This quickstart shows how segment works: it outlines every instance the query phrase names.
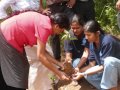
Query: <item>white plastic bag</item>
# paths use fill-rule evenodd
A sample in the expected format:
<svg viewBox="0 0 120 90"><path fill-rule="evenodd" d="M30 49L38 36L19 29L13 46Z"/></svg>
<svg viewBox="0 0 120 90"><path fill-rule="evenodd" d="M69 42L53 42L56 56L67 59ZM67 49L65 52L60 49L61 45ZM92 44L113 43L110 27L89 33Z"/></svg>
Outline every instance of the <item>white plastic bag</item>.
<svg viewBox="0 0 120 90"><path fill-rule="evenodd" d="M32 47L27 47L25 48L27 55L27 56L29 60L30 65L29 78L29 89L27 90L47 90L51 89L51 85L52 81L50 80L48 75L52 73L51 71L47 69L44 65L43 66L37 58L37 53L36 55L37 50L37 46L33 46L35 47L30 48ZM53 55L52 52L51 48L47 43L46 47L47 51Z"/></svg>

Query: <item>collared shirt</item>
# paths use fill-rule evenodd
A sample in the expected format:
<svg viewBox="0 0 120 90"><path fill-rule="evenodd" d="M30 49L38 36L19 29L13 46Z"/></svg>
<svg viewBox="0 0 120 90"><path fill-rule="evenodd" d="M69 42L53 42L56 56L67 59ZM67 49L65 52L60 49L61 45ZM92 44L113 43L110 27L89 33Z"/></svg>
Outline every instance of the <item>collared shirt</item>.
<svg viewBox="0 0 120 90"><path fill-rule="evenodd" d="M41 42L44 42L42 43L46 44L48 37L52 34L52 30L50 18L47 16L43 15L39 13L30 11L31 12L27 12L17 15L16 15L6 20L1 23L1 29L4 36L9 44L10 44L19 51L22 52L24 47L24 46L28 45L32 46L37 44L37 38L39 38Z"/></svg>
<svg viewBox="0 0 120 90"><path fill-rule="evenodd" d="M80 58L83 54L84 48L87 47L88 49L88 44L85 38L84 34L82 34L80 38L76 37L72 31L70 30L71 39L74 39L72 40L65 40L64 43L64 48L65 52L67 52L72 53L72 57L73 59L78 58Z"/></svg>
<svg viewBox="0 0 120 90"><path fill-rule="evenodd" d="M101 35L100 38L100 43L99 48L95 48L95 47L94 43L90 43L89 49L90 47L90 53L89 60L95 60L98 62L96 63L100 65L104 63L104 59L109 56L115 57L119 59L120 59L120 40L119 40L116 38L110 35Z"/></svg>

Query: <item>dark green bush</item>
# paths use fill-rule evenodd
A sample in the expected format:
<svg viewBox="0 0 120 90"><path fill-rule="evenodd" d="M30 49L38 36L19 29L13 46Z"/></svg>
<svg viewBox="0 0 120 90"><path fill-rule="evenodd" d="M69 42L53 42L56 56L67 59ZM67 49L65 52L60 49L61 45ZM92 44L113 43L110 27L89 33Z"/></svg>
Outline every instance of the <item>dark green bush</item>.
<svg viewBox="0 0 120 90"><path fill-rule="evenodd" d="M115 7L117 0L94 0L95 4L96 18L104 30L109 33L115 35L119 35L120 33L120 29L118 28L117 21L117 11Z"/></svg>

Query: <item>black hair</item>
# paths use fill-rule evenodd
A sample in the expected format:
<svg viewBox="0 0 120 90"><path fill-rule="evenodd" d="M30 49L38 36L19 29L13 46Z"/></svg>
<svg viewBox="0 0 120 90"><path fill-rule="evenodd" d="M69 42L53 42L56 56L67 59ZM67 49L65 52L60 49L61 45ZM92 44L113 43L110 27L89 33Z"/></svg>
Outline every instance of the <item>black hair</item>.
<svg viewBox="0 0 120 90"><path fill-rule="evenodd" d="M84 26L84 21L83 20L79 15L75 14L72 18L70 22L70 23L77 22L79 25Z"/></svg>
<svg viewBox="0 0 120 90"><path fill-rule="evenodd" d="M105 34L105 33L101 28L100 24L96 21L95 20L91 20L87 22L86 23L84 26L84 31L90 31L88 32L97 33L95 32L100 31L101 34Z"/></svg>
<svg viewBox="0 0 120 90"><path fill-rule="evenodd" d="M50 15L51 23L56 24L58 24L60 28L66 28L64 29L68 30L70 29L70 25L69 18L63 13L55 13L57 14Z"/></svg>

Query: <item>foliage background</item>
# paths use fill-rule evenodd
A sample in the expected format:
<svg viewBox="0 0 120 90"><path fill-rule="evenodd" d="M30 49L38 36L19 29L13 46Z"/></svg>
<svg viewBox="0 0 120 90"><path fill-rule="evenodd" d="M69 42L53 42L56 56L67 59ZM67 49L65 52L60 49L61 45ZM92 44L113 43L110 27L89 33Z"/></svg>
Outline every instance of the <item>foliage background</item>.
<svg viewBox="0 0 120 90"><path fill-rule="evenodd" d="M114 35L118 35L119 37L120 31L119 27L118 29L117 20L117 12L118 12L115 7L117 0L94 0L95 4L96 17L96 21L97 19L98 21L104 30L109 33Z"/></svg>

